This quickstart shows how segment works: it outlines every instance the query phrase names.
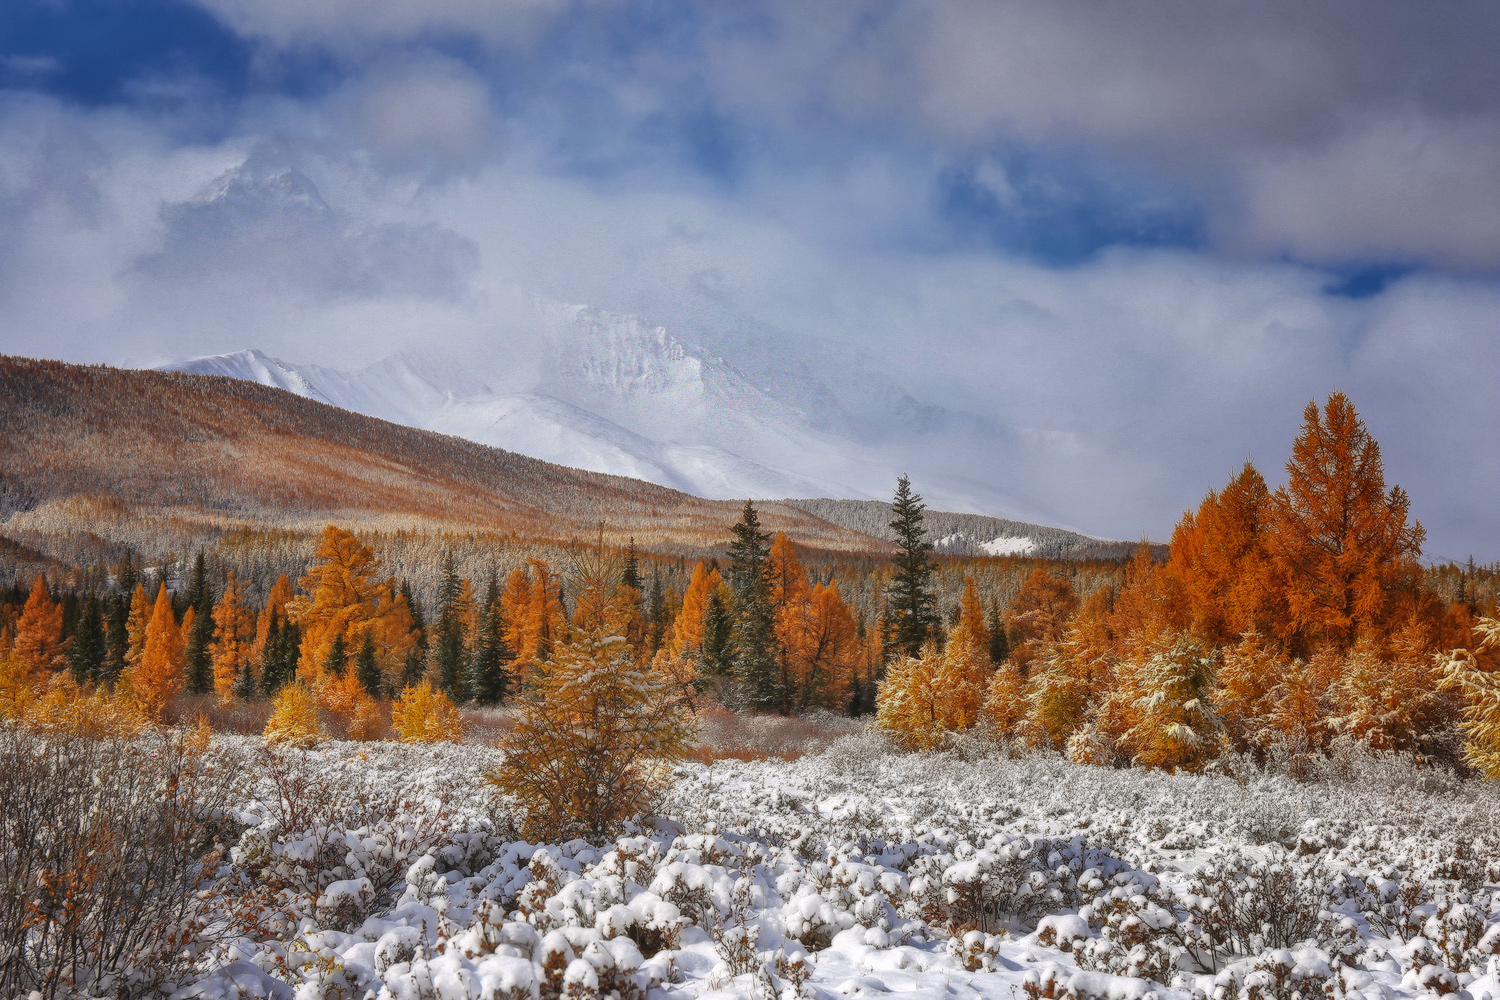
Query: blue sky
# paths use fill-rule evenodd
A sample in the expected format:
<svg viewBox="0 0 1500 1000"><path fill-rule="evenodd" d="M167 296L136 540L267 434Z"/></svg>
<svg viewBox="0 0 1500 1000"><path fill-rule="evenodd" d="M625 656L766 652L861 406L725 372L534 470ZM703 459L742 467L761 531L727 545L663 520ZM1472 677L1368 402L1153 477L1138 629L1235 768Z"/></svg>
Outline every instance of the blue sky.
<svg viewBox="0 0 1500 1000"><path fill-rule="evenodd" d="M1392 479L1406 484L1438 554L1500 559L1500 466L1494 454L1500 352L1500 14L1493 5L968 3L749 1L733 4L525 0L11 0L0 23L0 350L84 360L141 361L257 346L295 360L354 365L416 343L488 351L515 334L509 289L645 314L684 331L755 322L804 340L852 341L903 372L917 394L958 398L999 425L1077 450L1026 470L1043 505L1096 534L1164 536L1178 514L1250 456L1275 480L1303 402L1337 388L1350 392L1384 445ZM301 195L266 186L288 169L305 179Z"/></svg>

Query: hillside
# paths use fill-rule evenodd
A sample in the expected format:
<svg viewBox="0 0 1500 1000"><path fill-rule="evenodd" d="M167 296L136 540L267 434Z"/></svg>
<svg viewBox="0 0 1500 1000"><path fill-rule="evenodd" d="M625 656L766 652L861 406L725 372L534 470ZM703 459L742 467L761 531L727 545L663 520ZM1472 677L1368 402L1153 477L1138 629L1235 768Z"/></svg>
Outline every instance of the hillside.
<svg viewBox="0 0 1500 1000"><path fill-rule="evenodd" d="M68 562L127 543L142 551L178 550L243 529L307 531L332 521L363 530L477 533L559 540L593 535L603 520L609 541L684 553L722 546L739 512L737 502L707 500L639 480L573 469L445 435L364 416L276 388L233 378L91 366L0 356L0 537ZM764 524L812 547L845 551L883 551L884 544L791 506L769 503L763 509Z"/></svg>
<svg viewBox="0 0 1500 1000"><path fill-rule="evenodd" d="M1139 543L1095 538L1063 529L981 515L928 510L923 517L928 536L940 553L964 556L1026 556L1049 559L1120 559L1129 557ZM819 498L784 500L784 504L804 510L836 525L887 541L894 541L895 536L888 526L893 517L891 504L878 501ZM1166 547L1157 545L1158 554L1164 556Z"/></svg>

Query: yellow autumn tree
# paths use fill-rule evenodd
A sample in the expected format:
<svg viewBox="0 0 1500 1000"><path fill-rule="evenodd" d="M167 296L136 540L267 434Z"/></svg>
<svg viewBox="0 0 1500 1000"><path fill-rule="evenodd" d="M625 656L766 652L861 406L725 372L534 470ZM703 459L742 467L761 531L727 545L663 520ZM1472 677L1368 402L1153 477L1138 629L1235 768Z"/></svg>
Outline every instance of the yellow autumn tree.
<svg viewBox="0 0 1500 1000"><path fill-rule="evenodd" d="M1046 656L1033 661L1025 684L1026 710L1026 737L1031 744L1062 750L1076 731L1085 725L1114 678L1112 639L1108 624L1111 618L1111 589L1106 586L1095 591L1067 626L1060 641L1053 645Z"/></svg>
<svg viewBox="0 0 1500 1000"><path fill-rule="evenodd" d="M883 732L899 745L907 749L918 750L932 749L942 744L946 732L940 720L940 697L936 681L942 656L930 640L919 657L908 657L891 666L885 679L879 683L877 691L877 724Z"/></svg>
<svg viewBox="0 0 1500 1000"><path fill-rule="evenodd" d="M1138 720L1121 741L1140 766L1176 771L1197 771L1218 754L1223 744L1223 727L1212 707L1211 695L1214 679L1212 655L1185 634L1166 635L1154 648L1132 659L1121 673L1123 695L1133 700Z"/></svg>
<svg viewBox="0 0 1500 1000"><path fill-rule="evenodd" d="M701 653L704 633L704 623L711 595L724 584L717 568L709 570L701 560L695 567L688 586L683 596L682 606L673 626L670 646L674 652L695 657Z"/></svg>
<svg viewBox="0 0 1500 1000"><path fill-rule="evenodd" d="M221 700L232 700L236 683L246 670L254 672L255 619L244 604L243 591L233 570L228 575L223 594L213 613L215 632L211 647L215 692Z"/></svg>
<svg viewBox="0 0 1500 1000"><path fill-rule="evenodd" d="M139 663L144 651L147 631L152 614L153 602L147 595L143 584L138 584L132 595L126 626L127 646L125 661L127 666L133 666Z"/></svg>
<svg viewBox="0 0 1500 1000"><path fill-rule="evenodd" d="M346 650L359 648L367 631L371 636L383 674L389 677L404 665L406 656L415 646L414 620L403 596L398 592L394 580L378 581L373 577L381 566L372 548L360 543L352 533L329 524L324 531L315 555L316 561L299 583L304 594L286 603L287 616L300 627L302 635L298 673L309 681L316 694L322 687L327 662L336 636L341 636Z"/></svg>
<svg viewBox="0 0 1500 1000"><path fill-rule="evenodd" d="M282 686L273 700L273 709L264 731L265 742L271 746L311 747L327 739L319 722L317 705L313 693L303 682L297 680Z"/></svg>
<svg viewBox="0 0 1500 1000"><path fill-rule="evenodd" d="M1439 668L1445 689L1459 693L1463 700L1461 730L1464 737L1464 761L1481 772L1487 780L1500 779L1500 673L1484 670L1479 662L1482 655L1500 650L1500 620L1481 617L1472 628L1477 641L1474 649L1456 649L1439 660Z"/></svg>
<svg viewBox="0 0 1500 1000"><path fill-rule="evenodd" d="M165 586L160 588L147 630L141 661L126 673L126 682L131 697L152 722L160 722L166 708L183 686L184 646L181 631L173 613L169 591Z"/></svg>
<svg viewBox="0 0 1500 1000"><path fill-rule="evenodd" d="M989 634L973 577L966 577L960 605L960 619L950 635L943 652L935 681L938 697L940 723L948 730L957 731L971 728L979 719L993 669L989 654Z"/></svg>
<svg viewBox="0 0 1500 1000"><path fill-rule="evenodd" d="M43 686L67 664L66 646L62 638L62 609L53 601L43 578L38 575L15 627L8 654L0 662L0 714L6 717L20 718L25 716Z"/></svg>
<svg viewBox="0 0 1500 1000"><path fill-rule="evenodd" d="M538 698L524 707L515 729L503 739L504 761L488 778L504 792L515 797L525 812L524 827L528 838L549 841L583 837L597 841L614 834L623 821L648 809L671 763L686 753L693 729L688 711L673 683L640 661L621 632L631 609L620 600L620 561L600 548L575 554L570 591L581 605L597 610L580 623L569 642L557 645L538 683Z"/></svg>

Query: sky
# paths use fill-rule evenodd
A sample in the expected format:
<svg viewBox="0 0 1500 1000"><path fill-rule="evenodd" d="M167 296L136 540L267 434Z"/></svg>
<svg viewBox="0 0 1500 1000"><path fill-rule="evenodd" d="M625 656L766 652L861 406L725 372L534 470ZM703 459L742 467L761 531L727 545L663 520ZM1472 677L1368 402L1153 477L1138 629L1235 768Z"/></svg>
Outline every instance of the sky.
<svg viewBox="0 0 1500 1000"><path fill-rule="evenodd" d="M0 22L0 352L130 365L256 347L291 361L355 368L402 349L427 348L525 365L527 295L639 314L732 352L737 330L765 331L801 365L837 346L898 377L914 396L974 413L1016 446L953 461L1016 461L1014 491L1069 526L1111 537L1166 539L1179 515L1249 459L1278 483L1306 402L1348 392L1383 449L1388 480L1408 490L1431 557L1500 561L1500 5L1485 3L1145 3L746 0L716 4L604 0L7 0Z"/></svg>

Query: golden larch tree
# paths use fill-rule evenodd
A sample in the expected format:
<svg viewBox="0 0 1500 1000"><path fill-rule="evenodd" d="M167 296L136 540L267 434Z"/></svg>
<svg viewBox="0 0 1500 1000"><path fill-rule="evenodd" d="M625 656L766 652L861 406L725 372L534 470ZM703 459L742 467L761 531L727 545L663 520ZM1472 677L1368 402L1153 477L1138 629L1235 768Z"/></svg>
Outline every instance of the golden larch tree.
<svg viewBox="0 0 1500 1000"><path fill-rule="evenodd" d="M143 583L137 585L132 595L126 626L127 638L126 664L130 666L138 664L144 652L147 630L151 619L153 607L152 599L148 597Z"/></svg>
<svg viewBox="0 0 1500 1000"><path fill-rule="evenodd" d="M525 811L524 829L529 837L553 842L580 836L596 841L614 834L623 821L649 808L667 765L685 754L693 731L688 712L671 682L640 661L621 633L630 609L620 605L618 560L599 550L576 555L571 591L580 604L595 609L565 643L558 644L538 681L539 698L525 705L515 728L503 739L504 760L490 778L503 791L516 797Z"/></svg>
<svg viewBox="0 0 1500 1000"><path fill-rule="evenodd" d="M223 700L232 700L235 684L247 669L254 673L254 649L256 620L244 603L243 590L233 569L228 574L223 594L213 613L215 631L211 649L215 693Z"/></svg>
<svg viewBox="0 0 1500 1000"><path fill-rule="evenodd" d="M974 579L966 576L960 604L960 617L945 646L934 683L938 694L939 722L944 728L956 731L971 728L979 719L993 669L989 654L989 635Z"/></svg>
<svg viewBox="0 0 1500 1000"><path fill-rule="evenodd" d="M1409 499L1400 486L1386 490L1380 449L1346 396L1334 392L1321 412L1313 401L1305 408L1303 425L1287 466L1288 482L1271 496L1267 546L1285 590L1286 618L1280 633L1283 641L1306 650L1327 642L1348 649L1361 630L1378 639L1388 634L1395 592L1413 588L1424 532L1419 523L1408 524Z"/></svg>
<svg viewBox="0 0 1500 1000"><path fill-rule="evenodd" d="M1009 657L1024 676L1031 660L1059 641L1067 622L1077 609L1078 600L1071 584L1066 578L1055 576L1038 566L1027 578L1007 609L1004 618L1007 629L1017 638Z"/></svg>
<svg viewBox="0 0 1500 1000"><path fill-rule="evenodd" d="M181 631L173 612L168 588L161 586L147 629L145 645L140 662L127 673L129 694L145 715L159 723L166 708L184 685L184 645Z"/></svg>
<svg viewBox="0 0 1500 1000"><path fill-rule="evenodd" d="M685 655L697 655L701 653L704 631L704 623L711 595L722 587L722 578L717 568L710 569L700 560L695 566L688 586L684 594L681 608L672 628L670 645L673 651Z"/></svg>
<svg viewBox="0 0 1500 1000"><path fill-rule="evenodd" d="M11 655L33 684L39 684L67 665L67 643L62 636L63 620L61 607L53 600L43 577L38 574L17 623Z"/></svg>

